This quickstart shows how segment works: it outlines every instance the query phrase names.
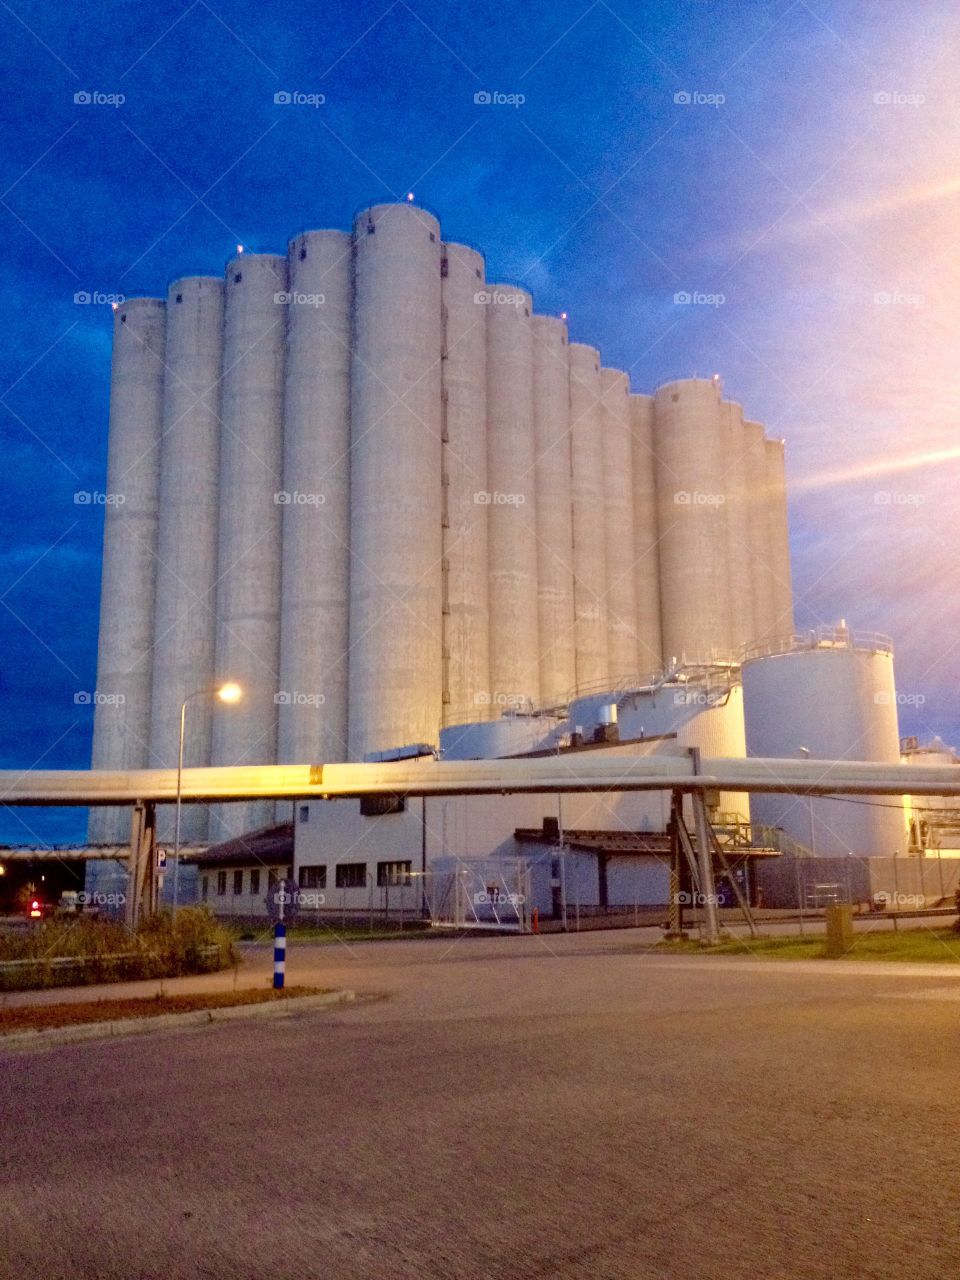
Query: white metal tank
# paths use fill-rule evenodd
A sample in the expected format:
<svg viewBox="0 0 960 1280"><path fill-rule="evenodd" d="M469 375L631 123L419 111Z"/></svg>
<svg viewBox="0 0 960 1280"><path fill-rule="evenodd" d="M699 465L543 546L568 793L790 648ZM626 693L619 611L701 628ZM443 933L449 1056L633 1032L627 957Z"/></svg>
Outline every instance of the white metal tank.
<svg viewBox="0 0 960 1280"><path fill-rule="evenodd" d="M604 480L601 409L600 355L597 348L573 342L569 345L574 590L575 605L576 689L596 688L609 680L606 592L606 532L603 512Z"/></svg>
<svg viewBox="0 0 960 1280"><path fill-rule="evenodd" d="M367 753L413 742L436 743L441 720L442 668L441 246L439 222L432 214L413 205L378 204L359 212L354 221L355 298L351 398L351 558L349 692L349 758L361 761Z"/></svg>
<svg viewBox="0 0 960 1280"><path fill-rule="evenodd" d="M765 450L768 493L768 531L773 599L773 635L792 635L794 625L785 464L785 448L783 440L765 440Z"/></svg>
<svg viewBox="0 0 960 1280"><path fill-rule="evenodd" d="M742 405L724 400L721 404L721 445L726 502L728 573L731 637L734 650L738 655L754 638L752 567L747 488L747 456Z"/></svg>
<svg viewBox="0 0 960 1280"><path fill-rule="evenodd" d="M733 650L730 617L725 468L721 438L720 389L715 381L692 379L662 385L655 394L654 449L656 464L664 662L675 659L693 664L729 658Z"/></svg>
<svg viewBox="0 0 960 1280"><path fill-rule="evenodd" d="M442 731L440 737L440 756L446 760L475 760L504 758L555 747L557 736L564 722L559 716L547 714L507 714L497 719L450 726Z"/></svg>
<svg viewBox="0 0 960 1280"><path fill-rule="evenodd" d="M843 625L760 645L742 666L747 749L750 756L898 763L900 758L892 647L885 637L852 633ZM896 797L860 796L834 800L765 794L751 797L755 822L783 829L791 839L818 855L890 856L905 851L904 812Z"/></svg>
<svg viewBox="0 0 960 1280"><path fill-rule="evenodd" d="M747 420L744 424L748 532L749 536L753 635L752 643L771 638L777 634L773 568L770 540L769 499L770 495L764 429L760 423Z"/></svg>
<svg viewBox="0 0 960 1280"><path fill-rule="evenodd" d="M662 670L662 658L660 581L655 468L653 446L653 396L631 395L631 404L633 497L636 577L638 666L641 675L652 675Z"/></svg>
<svg viewBox="0 0 960 1280"><path fill-rule="evenodd" d="M190 699L184 726L184 763L186 767L210 764L213 704L209 697L191 697L213 684L215 663L221 378L223 347L224 284L219 277L193 276L175 280L168 289L164 400L160 474L156 602L153 628L155 641L150 732L150 766L176 768L178 757L181 704ZM208 807L190 804L182 809L181 840L187 844L206 838ZM169 840L173 830L173 806L162 806L158 813L158 837Z"/></svg>
<svg viewBox="0 0 960 1280"><path fill-rule="evenodd" d="M132 298L117 307L114 313L113 347L98 657L92 760L93 769L131 769L147 767L154 632L153 628L156 575L157 517L163 402L164 360L166 318L164 301L158 298ZM130 811L122 808L91 809L88 838L95 843L127 843L130 833Z"/></svg>
<svg viewBox="0 0 960 1280"><path fill-rule="evenodd" d="M532 301L528 292L511 284L492 284L487 287L487 427L489 535L488 550L491 694L496 698L516 699L518 705L540 700L537 574L537 549L533 383Z"/></svg>
<svg viewBox="0 0 960 1280"><path fill-rule="evenodd" d="M568 696L576 682L570 431L568 336L566 322L553 316L533 315L534 423L535 427L540 659L540 694L542 705L561 705Z"/></svg>
<svg viewBox="0 0 960 1280"><path fill-rule="evenodd" d="M630 390L628 375L620 370L601 368L601 426L604 479L603 513L605 533L606 599L607 610L608 676L612 683L636 678L640 672L637 631L636 567Z"/></svg>
<svg viewBox="0 0 960 1280"><path fill-rule="evenodd" d="M477 297L485 291L485 266L482 254L465 244L447 243L443 246L442 293L444 323L443 386L443 542L444 604L443 619L444 668L443 717L445 723L484 718L490 688L489 650L488 505L476 499L488 491L486 401L486 309Z"/></svg>
<svg viewBox="0 0 960 1280"><path fill-rule="evenodd" d="M350 355L352 307L352 240L346 232L319 229L295 237L288 246L287 323L283 439L281 612L277 758L279 763L334 762L347 758L347 718L349 623Z"/></svg>
<svg viewBox="0 0 960 1280"><path fill-rule="evenodd" d="M276 763L277 692L279 687L279 630L281 563L282 419L286 315L287 259L270 254L238 254L227 265L225 280L225 321L220 464L219 576L217 602L216 678L240 683L243 699L233 704L215 703L211 762L216 765ZM211 813L210 838L223 839L270 823L275 808L269 800L215 806Z"/></svg>

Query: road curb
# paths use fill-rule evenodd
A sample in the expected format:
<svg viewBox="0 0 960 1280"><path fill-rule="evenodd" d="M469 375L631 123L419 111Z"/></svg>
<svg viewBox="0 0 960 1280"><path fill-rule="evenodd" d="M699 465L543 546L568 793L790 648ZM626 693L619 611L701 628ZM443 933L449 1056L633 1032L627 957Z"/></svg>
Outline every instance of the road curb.
<svg viewBox="0 0 960 1280"><path fill-rule="evenodd" d="M203 1026L216 1022L268 1017L288 1017L297 1013L354 1001L355 991L343 989L312 996L295 997L279 1001L267 1001L257 1004L239 1005L98 1022L12 1033L0 1036L0 1051L49 1046L93 1040L136 1035L186 1026Z"/></svg>

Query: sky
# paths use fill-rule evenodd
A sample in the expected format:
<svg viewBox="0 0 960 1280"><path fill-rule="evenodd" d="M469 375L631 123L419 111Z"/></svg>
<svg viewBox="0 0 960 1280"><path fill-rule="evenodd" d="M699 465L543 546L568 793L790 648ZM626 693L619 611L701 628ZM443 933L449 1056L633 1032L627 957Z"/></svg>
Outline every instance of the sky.
<svg viewBox="0 0 960 1280"><path fill-rule="evenodd" d="M112 295L161 294L176 275L220 271L237 244L278 253L300 229L349 226L355 208L408 193L440 214L444 236L483 247L490 280L524 283L542 312L568 312L572 340L591 342L644 393L673 378L720 373L726 394L786 442L797 628L846 622L894 637L902 732L959 742L960 607L953 540L960 484L960 11L952 0L561 0L546 5L515 1L370 0L273 6L241 0L76 0L73 4L0 0L7 87L0 99L0 297L0 428L5 469L0 550L0 768L83 768L89 764L93 709L75 699L95 686L103 509L74 495L105 489ZM83 839L81 812L0 809L0 841L22 843Z"/></svg>

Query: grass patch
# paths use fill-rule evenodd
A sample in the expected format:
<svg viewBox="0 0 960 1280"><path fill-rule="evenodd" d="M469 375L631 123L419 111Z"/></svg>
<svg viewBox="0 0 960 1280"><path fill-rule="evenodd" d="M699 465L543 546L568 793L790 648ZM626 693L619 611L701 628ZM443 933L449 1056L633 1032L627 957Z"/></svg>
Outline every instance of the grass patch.
<svg viewBox="0 0 960 1280"><path fill-rule="evenodd" d="M951 929L920 929L857 931L854 936L854 944L844 958L852 960L874 960L911 961L925 963L960 963L960 934ZM649 949L666 953L746 956L777 959L826 959L826 941L823 933L813 935L764 937L756 939L726 939L714 947L704 947L694 938L686 940L670 940L655 944Z"/></svg>
<svg viewBox="0 0 960 1280"><path fill-rule="evenodd" d="M323 988L292 986L277 992L270 988L177 995L159 995L151 997L23 1007L0 1009L0 1036L30 1030L41 1030L109 1021L150 1018L172 1013L181 1013L250 1005L301 998L325 993Z"/></svg>

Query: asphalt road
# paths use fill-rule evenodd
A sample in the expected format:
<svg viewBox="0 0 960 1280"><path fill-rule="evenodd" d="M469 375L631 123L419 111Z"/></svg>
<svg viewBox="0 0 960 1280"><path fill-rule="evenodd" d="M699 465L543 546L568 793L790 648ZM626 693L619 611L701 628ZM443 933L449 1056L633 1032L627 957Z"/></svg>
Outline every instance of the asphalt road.
<svg viewBox="0 0 960 1280"><path fill-rule="evenodd" d="M902 966L644 956L629 931L597 937L495 938L299 949L290 956L290 979L350 986L367 999L331 1012L0 1056L0 1277L15 1279L227 1277L233 1280L586 1277L625 1280L804 1280L837 1276L929 1279L957 1274L959 975Z"/></svg>

